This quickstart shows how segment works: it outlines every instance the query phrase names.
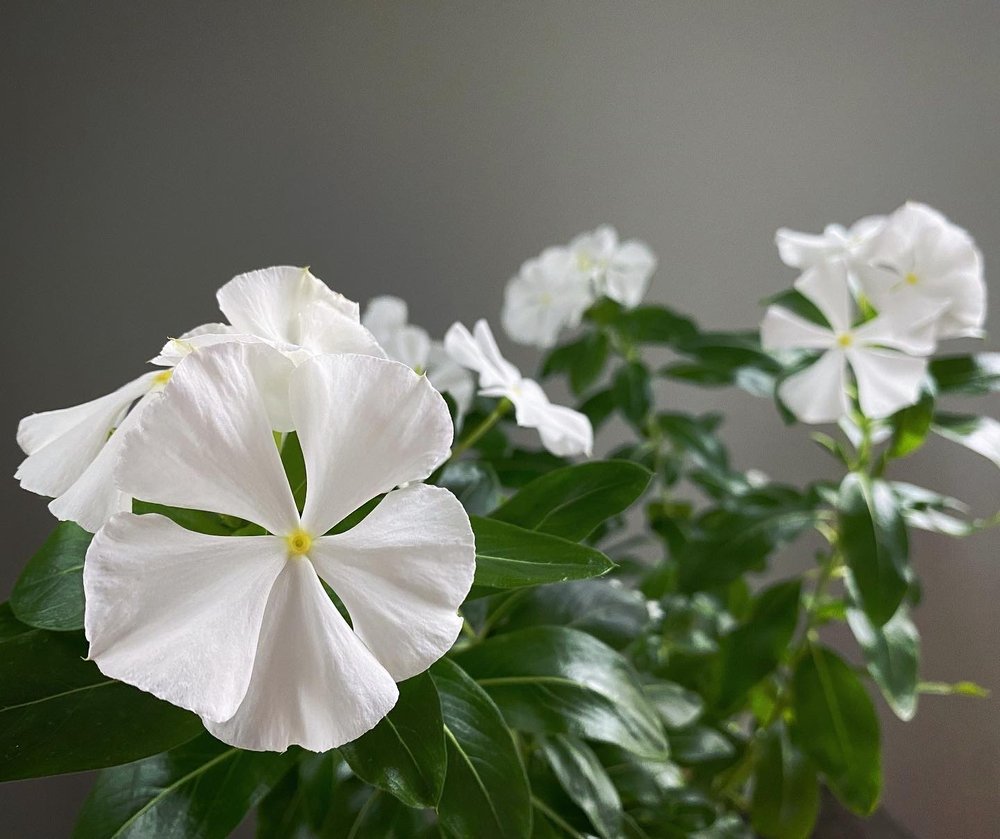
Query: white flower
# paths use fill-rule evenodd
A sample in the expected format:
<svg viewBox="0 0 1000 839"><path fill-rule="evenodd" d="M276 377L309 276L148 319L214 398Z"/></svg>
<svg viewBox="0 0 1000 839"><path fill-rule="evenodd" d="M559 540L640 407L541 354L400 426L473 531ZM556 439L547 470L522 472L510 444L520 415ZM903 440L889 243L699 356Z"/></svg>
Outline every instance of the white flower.
<svg viewBox="0 0 1000 839"><path fill-rule="evenodd" d="M887 313L854 328L847 268L841 260L820 263L806 271L795 283L795 288L816 305L831 326L827 327L815 324L779 306L770 306L761 325L761 341L766 349L816 349L825 351L813 364L784 380L778 389L781 399L800 420L810 423L833 422L850 411L847 371L849 365L857 382L858 399L862 412L869 418L881 418L917 401L927 370L927 358L917 358L904 353L922 355L933 351L934 341L928 330L911 330Z"/></svg>
<svg viewBox="0 0 1000 839"><path fill-rule="evenodd" d="M983 276L983 257L969 234L926 205L910 202L895 211L877 235L867 243L862 254L866 265L857 270L861 287L878 311L900 310L913 320L936 319L938 338L961 337L981 337L986 314L986 288Z"/></svg>
<svg viewBox="0 0 1000 839"><path fill-rule="evenodd" d="M595 300L592 280L579 270L578 257L567 248L549 248L538 257L524 263L518 275L509 281L505 289L502 322L505 330L511 339L520 343L545 348L553 347L561 330L578 326L585 311Z"/></svg>
<svg viewBox="0 0 1000 839"><path fill-rule="evenodd" d="M592 232L577 236L568 246L576 261L578 271L593 282L596 294L606 296L629 308L637 306L645 296L650 279L656 268L657 262L655 255L645 244L637 240L630 240L620 243L615 228L604 225Z"/></svg>
<svg viewBox="0 0 1000 839"><path fill-rule="evenodd" d="M868 216L857 221L848 229L838 224L829 224L821 234L811 234L780 227L775 234L775 242L781 259L786 265L803 270L824 262L840 258L851 268L859 252L885 223L885 216Z"/></svg>
<svg viewBox="0 0 1000 839"><path fill-rule="evenodd" d="M445 335L445 349L458 364L479 374L479 394L491 397L507 398L514 406L517 425L537 430L546 449L559 456L583 454L591 455L593 445L593 428L588 418L576 410L551 404L542 388L532 380L524 378L516 367L502 357L487 322L480 319L475 325L473 334L461 323L454 323Z"/></svg>
<svg viewBox="0 0 1000 839"><path fill-rule="evenodd" d="M444 401L425 379L397 362L357 355L318 355L288 373L291 413L304 455L308 485L304 508L300 515L282 468L257 372L291 362L266 345L226 344L197 351L178 366L169 389L150 403L126 438L116 474L123 491L152 502L229 514L260 525L267 536L219 537L191 532L160 515L116 514L95 536L84 564L85 626L91 657L103 672L198 714L215 737L243 749L283 751L293 743L321 753L350 741L372 728L393 706L398 696L395 683L422 672L450 648L462 624L456 611L472 584L475 542L465 509L447 490L420 484L394 488L426 478L449 454L453 428ZM357 525L333 536L328 532L353 511L384 492L386 497ZM323 588L326 582L350 614L350 626Z"/></svg>
<svg viewBox="0 0 1000 839"><path fill-rule="evenodd" d="M454 399L460 416L465 414L471 406L475 389L470 373L452 360L440 342L432 340L425 329L408 323L408 308L405 300L389 295L382 295L370 300L360 321L374 336L390 358L403 363L420 373L425 373L433 386L440 392L450 394Z"/></svg>

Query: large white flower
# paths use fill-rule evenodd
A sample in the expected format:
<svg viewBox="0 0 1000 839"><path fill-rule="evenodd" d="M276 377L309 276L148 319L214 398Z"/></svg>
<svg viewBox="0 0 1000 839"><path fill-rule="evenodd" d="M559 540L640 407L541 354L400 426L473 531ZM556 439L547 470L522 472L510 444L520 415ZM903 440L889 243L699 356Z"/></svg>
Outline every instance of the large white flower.
<svg viewBox="0 0 1000 839"><path fill-rule="evenodd" d="M605 224L592 232L579 235L570 243L569 248L576 262L577 271L592 281L597 296L606 296L629 308L639 305L646 293L650 279L656 268L657 262L655 255L645 244L637 240L620 241L616 229Z"/></svg>
<svg viewBox="0 0 1000 839"><path fill-rule="evenodd" d="M828 322L830 327L818 325L780 306L769 306L761 326L761 341L766 350L807 349L823 350L823 354L808 367L784 380L778 389L781 399L800 420L810 423L834 422L850 411L847 370L849 365L857 384L858 400L862 411L868 418L881 418L917 401L927 370L927 359L906 354L924 355L933 351L935 339L928 329L913 329L887 313L854 328L847 267L841 260L819 263L802 274L794 287L816 305Z"/></svg>
<svg viewBox="0 0 1000 839"><path fill-rule="evenodd" d="M858 278L862 288L879 311L898 310L913 320L935 319L938 338L981 336L986 314L986 288L984 280L982 255L969 234L926 205L911 202L896 210L878 234L866 244L862 254L865 264L858 269Z"/></svg>
<svg viewBox="0 0 1000 839"><path fill-rule="evenodd" d="M540 386L532 380L523 377L518 369L501 355L486 320L479 320L475 325L473 334L461 323L452 324L445 337L445 348L456 362L479 374L479 393L490 397L507 398L514 405L516 421L520 426L537 429L546 449L559 456L583 454L590 455L593 447L593 428L588 418L578 411L551 403Z"/></svg>
<svg viewBox="0 0 1000 839"><path fill-rule="evenodd" d="M389 295L381 295L370 300L361 319L362 324L371 332L390 358L403 363L420 373L424 373L439 392L450 394L454 399L460 416L467 412L471 405L476 390L470 373L451 359L441 342L432 340L426 330L408 322L408 308L405 300Z"/></svg>
<svg viewBox="0 0 1000 839"><path fill-rule="evenodd" d="M553 347L561 330L578 326L584 312L595 301L594 286L589 273L580 272L578 256L567 248L548 248L538 257L523 264L518 275L509 281L505 289L502 322L505 330L513 341L543 348Z"/></svg>
<svg viewBox="0 0 1000 839"><path fill-rule="evenodd" d="M395 705L396 682L422 672L450 648L462 624L456 611L472 584L475 542L465 509L447 490L410 482L424 480L449 454L453 428L444 401L425 379L398 362L357 355L317 356L288 372L290 410L304 455L308 487L301 515L283 472L257 371L290 361L264 345L226 344L195 352L178 366L168 391L150 403L126 438L116 474L123 491L148 501L233 515L261 526L268 536L217 537L191 532L160 515L117 514L95 535L85 563L86 629L91 655L103 672L199 714L214 737L244 749L282 751L294 743L321 752L349 742L374 726ZM357 508L384 493L385 497L359 524L335 535L329 531ZM331 587L350 616L349 625L322 585Z"/></svg>
<svg viewBox="0 0 1000 839"><path fill-rule="evenodd" d="M811 234L780 227L775 234L775 242L781 259L786 265L803 270L838 258L852 268L859 253L870 239L881 229L885 222L885 216L874 215L860 219L848 229L839 224L829 224L821 234Z"/></svg>

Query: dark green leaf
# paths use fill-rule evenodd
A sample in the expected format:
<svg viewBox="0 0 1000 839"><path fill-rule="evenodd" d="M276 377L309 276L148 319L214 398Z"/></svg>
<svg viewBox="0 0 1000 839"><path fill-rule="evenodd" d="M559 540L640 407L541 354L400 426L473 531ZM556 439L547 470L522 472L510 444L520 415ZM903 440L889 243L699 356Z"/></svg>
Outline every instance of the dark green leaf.
<svg viewBox="0 0 1000 839"><path fill-rule="evenodd" d="M841 551L852 573L862 608L873 622L880 626L890 619L902 601L909 587L908 546L906 530L896 497L889 484L860 473L850 473L843 479L838 496Z"/></svg>
<svg viewBox="0 0 1000 839"><path fill-rule="evenodd" d="M961 445L986 458L996 465L1000 467L1000 422L990 417L937 413L934 418L932 429L937 434Z"/></svg>
<svg viewBox="0 0 1000 839"><path fill-rule="evenodd" d="M568 373L572 390L576 394L580 394L597 379L602 370L608 354L608 340L605 332L595 331L586 334L577 340L554 349L546 358L542 367L542 376L547 377L557 373Z"/></svg>
<svg viewBox="0 0 1000 839"><path fill-rule="evenodd" d="M604 768L590 747L577 738L555 735L540 740L539 745L559 783L572 801L587 815L598 834L604 839L614 839L621 835L623 814L621 802L613 784Z"/></svg>
<svg viewBox="0 0 1000 839"><path fill-rule="evenodd" d="M605 520L627 509L644 491L651 477L649 471L632 462L612 460L582 463L558 469L531 482L496 510L491 518L576 541L582 540Z"/></svg>
<svg viewBox="0 0 1000 839"><path fill-rule="evenodd" d="M612 389L608 388L595 393L579 406L578 410L588 417L593 427L595 432L599 430L614 411L616 407L615 395Z"/></svg>
<svg viewBox="0 0 1000 839"><path fill-rule="evenodd" d="M901 458L918 450L923 444L930 430L934 411L935 400L933 395L925 391L918 402L901 410L890 418L893 434L888 451L889 456L893 458Z"/></svg>
<svg viewBox="0 0 1000 839"><path fill-rule="evenodd" d="M642 363L634 361L627 363L616 372L613 381L612 390L618 406L624 416L637 428L642 429L652 405L652 393L649 372Z"/></svg>
<svg viewBox="0 0 1000 839"><path fill-rule="evenodd" d="M697 721L704 711L704 702L698 694L672 682L657 682L645 685L646 695L652 702L667 729L673 730L685 728Z"/></svg>
<svg viewBox="0 0 1000 839"><path fill-rule="evenodd" d="M1000 390L1000 353L978 353L980 354L944 357L931 360L929 370L939 392L972 395L983 395Z"/></svg>
<svg viewBox="0 0 1000 839"><path fill-rule="evenodd" d="M847 614L848 623L857 641L863 650L869 672L895 714L904 721L911 720L916 711L918 686L919 634L906 612L903 607L882 627L875 627L861 610L850 609Z"/></svg>
<svg viewBox="0 0 1000 839"><path fill-rule="evenodd" d="M958 500L915 485L902 482L892 482L891 486L899 501L903 517L908 526L958 537L967 536L975 530L977 525L964 518L969 512L968 506Z"/></svg>
<svg viewBox="0 0 1000 839"><path fill-rule="evenodd" d="M699 332L693 321L663 306L645 305L623 312L618 318L615 325L618 331L634 342L673 345L683 345L693 340Z"/></svg>
<svg viewBox="0 0 1000 839"><path fill-rule="evenodd" d="M431 673L441 698L448 755L448 770L438 809L441 824L453 835L461 838L474 836L478 839L520 839L531 834L532 813L530 792L524 766L514 740L500 712L487 694L458 666L448 659L442 659L432 667Z"/></svg>
<svg viewBox="0 0 1000 839"><path fill-rule="evenodd" d="M389 792L411 807L435 807L439 799L445 776L447 761L440 702L430 675L422 674L401 683L399 700L390 713L373 729L354 742L342 747L340 751L356 775L366 782Z"/></svg>
<svg viewBox="0 0 1000 839"><path fill-rule="evenodd" d="M447 488L458 498L469 513L475 515L487 515L496 508L500 501L500 491L499 480L493 467L487 462L468 460L462 460L447 464L436 482L439 486Z"/></svg>
<svg viewBox="0 0 1000 839"><path fill-rule="evenodd" d="M819 788L816 770L812 763L791 741L783 725L779 724L767 730L761 737L755 750L751 819L754 830L767 839L807 839L812 835L819 809Z"/></svg>
<svg viewBox="0 0 1000 839"><path fill-rule="evenodd" d="M165 516L186 529L204 534L228 536L245 523L235 520L229 520L215 513L203 511L171 507L133 499L132 511L138 515L151 514L157 514Z"/></svg>
<svg viewBox="0 0 1000 839"><path fill-rule="evenodd" d="M735 749L732 743L717 730L705 725L694 725L687 728L674 730L669 733L669 740L672 758L681 765L691 765L726 760L735 755Z"/></svg>
<svg viewBox="0 0 1000 839"><path fill-rule="evenodd" d="M873 705L865 689L851 668L832 651L818 646L811 646L809 652L800 662L794 674L794 706L797 744L813 759L825 775L832 790L849 808L862 815L870 814L877 805L881 792L882 780L878 722Z"/></svg>
<svg viewBox="0 0 1000 839"><path fill-rule="evenodd" d="M159 839L209 839L228 836L294 763L298 755L241 751L221 743L205 734L191 742L145 760L104 770L99 776L81 812L74 835L78 839L112 839L155 836Z"/></svg>
<svg viewBox="0 0 1000 839"><path fill-rule="evenodd" d="M545 451L536 451L520 449L515 449L490 458L490 462L497 474L503 486L513 488L520 487L541 476L555 469L568 465L570 461Z"/></svg>
<svg viewBox="0 0 1000 839"><path fill-rule="evenodd" d="M190 740L203 729L196 716L159 700L149 694L105 677L92 662L84 660L88 648L82 634L48 632L18 624L5 603L0 609L0 733L0 781L44 776L104 767L143 758Z"/></svg>
<svg viewBox="0 0 1000 839"><path fill-rule="evenodd" d="M778 361L761 349L757 332L749 333L704 333L685 343L678 349L691 360L671 363L660 370L659 375L706 386L736 385L756 396L770 397L773 393L775 380L782 368Z"/></svg>
<svg viewBox="0 0 1000 839"><path fill-rule="evenodd" d="M791 288L766 298L761 302L765 305L775 305L780 306L816 324L830 328L830 324L815 303L796 289Z"/></svg>
<svg viewBox="0 0 1000 839"><path fill-rule="evenodd" d="M482 589L505 589L598 576L610 570L614 565L603 554L591 548L550 535L529 530L508 523L473 516L471 520L475 534L477 561L475 584Z"/></svg>
<svg viewBox="0 0 1000 839"><path fill-rule="evenodd" d="M480 683L497 703L512 726L529 732L569 734L589 739L618 744L638 754L665 756L666 744L660 722L628 662L611 648L585 633L562 627L534 627L492 638L456 654L455 660Z"/></svg>
<svg viewBox="0 0 1000 839"><path fill-rule="evenodd" d="M292 490L296 505L301 514L304 507L307 487L304 455L296 432L289 432L285 437L281 449L281 459L287 479Z"/></svg>
<svg viewBox="0 0 1000 839"><path fill-rule="evenodd" d="M77 630L83 628L84 598L82 575L85 556L93 535L73 522L60 522L41 548L29 561L14 587L9 604L16 618L30 626L57 631Z"/></svg>

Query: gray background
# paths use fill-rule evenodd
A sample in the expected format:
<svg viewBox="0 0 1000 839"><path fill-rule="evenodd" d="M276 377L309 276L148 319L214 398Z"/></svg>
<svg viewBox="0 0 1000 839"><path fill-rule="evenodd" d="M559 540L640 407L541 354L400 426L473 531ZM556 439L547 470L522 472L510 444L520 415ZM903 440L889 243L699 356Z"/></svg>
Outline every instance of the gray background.
<svg viewBox="0 0 1000 839"><path fill-rule="evenodd" d="M166 336L216 316L213 290L236 272L274 263L311 264L318 275L356 300L391 291L409 298L413 319L439 333L454 319L497 318L503 283L525 257L606 220L650 243L662 261L651 295L717 328L755 324L759 299L791 281L770 240L782 223L811 230L918 199L934 204L978 236L991 277L1000 263L997 162L1000 157L1000 3L973 3L437 3L44 3L6 1L0 30L0 126L4 388L2 470L12 475L19 458L13 434L20 415L90 399L133 377ZM905 726L885 716L886 806L919 837L989 837L1000 832L1000 694L989 700L926 698L915 721ZM951 681L969 678L1000 690L996 609L1000 594L995 535L983 534L960 542L921 536L914 541L915 563L927 586L917 620L925 636L924 677ZM769 405L736 392L705 392L676 387L662 392L667 406L731 412L727 433L739 465L800 479L833 473L802 427L785 429ZM65 835L85 786L75 778L0 787L3 832L16 837ZM965 451L940 442L903 465L898 474L961 495L984 514L997 507L998 471ZM1 484L5 539L0 596L51 527L44 501ZM802 551L782 558L779 572L809 561ZM535 357L515 354L530 370Z"/></svg>

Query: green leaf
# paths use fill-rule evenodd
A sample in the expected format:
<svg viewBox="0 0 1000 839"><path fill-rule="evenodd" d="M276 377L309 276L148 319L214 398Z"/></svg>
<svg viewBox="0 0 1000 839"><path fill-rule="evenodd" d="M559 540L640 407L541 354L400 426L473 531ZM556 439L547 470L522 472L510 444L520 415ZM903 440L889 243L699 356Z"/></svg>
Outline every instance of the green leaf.
<svg viewBox="0 0 1000 839"><path fill-rule="evenodd" d="M60 522L39 550L29 561L15 585L11 595L10 606L15 616L24 623L37 628L58 631L77 630L83 628L84 608L84 596L82 575L85 556L93 535L73 522Z"/></svg>
<svg viewBox="0 0 1000 839"><path fill-rule="evenodd" d="M487 694L457 665L449 659L441 659L430 670L440 696L448 755L446 777L438 809L441 824L455 837L475 836L479 839L520 839L531 834L532 812L530 791L524 766L513 738L499 710Z"/></svg>
<svg viewBox="0 0 1000 839"><path fill-rule="evenodd" d="M614 566L603 554L591 548L550 535L529 530L504 522L472 516L471 519L476 540L477 562L475 584L482 589L508 589L539 584L594 577L605 573Z"/></svg>
<svg viewBox="0 0 1000 839"><path fill-rule="evenodd" d="M493 467L487 462L468 460L461 460L447 465L435 483L448 489L458 498L469 513L475 515L486 515L495 509L500 502L500 489L499 480Z"/></svg>
<svg viewBox="0 0 1000 839"><path fill-rule="evenodd" d="M137 515L158 514L165 516L186 529L200 533L212 535L230 536L245 523L233 520L228 521L220 515L211 512L171 507L133 499L132 510ZM235 528L229 524L236 524Z"/></svg>
<svg viewBox="0 0 1000 839"><path fill-rule="evenodd" d="M492 518L528 529L552 534L573 541L581 541L605 520L626 510L644 491L651 478L650 472L635 463L611 460L582 463L555 470L529 483L494 512Z"/></svg>
<svg viewBox="0 0 1000 839"><path fill-rule="evenodd" d="M612 390L618 406L624 416L638 429L642 428L652 406L652 393L649 372L641 362L631 361L619 368L613 379Z"/></svg>
<svg viewBox="0 0 1000 839"><path fill-rule="evenodd" d="M548 377L556 373L568 373L573 394L580 394L599 377L607 358L609 346L607 335L601 331L593 331L574 341L558 347L549 354L543 363L541 376Z"/></svg>
<svg viewBox="0 0 1000 839"><path fill-rule="evenodd" d="M634 342L671 345L676 346L692 341L698 334L697 328L692 320L662 306L646 305L622 312L619 316L615 325L618 331Z"/></svg>
<svg viewBox="0 0 1000 839"><path fill-rule="evenodd" d="M843 479L837 499L841 551L851 571L862 608L875 625L881 626L889 620L896 611L909 588L908 545L906 529L896 497L890 485L880 480L874 480L861 473L850 473Z"/></svg>
<svg viewBox="0 0 1000 839"><path fill-rule="evenodd" d="M717 730L706 725L695 725L681 729L673 730L668 734L672 758L680 765L692 765L727 760L735 755L735 749L732 743Z"/></svg>
<svg viewBox="0 0 1000 839"><path fill-rule="evenodd" d="M1000 353L981 353L972 355L963 355L938 358L931 360L929 367L930 374L936 384L938 392L971 395L983 395L1000 391Z"/></svg>
<svg viewBox="0 0 1000 839"><path fill-rule="evenodd" d="M830 650L819 646L810 646L808 655L803 657L796 669L793 681L796 742L813 759L824 774L831 788L841 801L855 812L866 815L874 811L880 797L882 782L878 719L868 694L851 667Z"/></svg>
<svg viewBox="0 0 1000 839"><path fill-rule="evenodd" d="M704 711L704 702L698 694L672 682L657 682L644 686L647 697L651 700L665 726L670 730L686 728L698 720Z"/></svg>
<svg viewBox="0 0 1000 839"><path fill-rule="evenodd" d="M943 437L959 444L986 458L996 465L1000 467L1000 422L990 417L937 413L931 427L934 432Z"/></svg>
<svg viewBox="0 0 1000 839"><path fill-rule="evenodd" d="M756 396L769 397L773 394L775 379L782 369L782 365L761 348L758 333L721 333L704 333L683 344L678 350L691 360L671 363L660 370L658 375L705 386L735 385Z"/></svg>
<svg viewBox="0 0 1000 839"><path fill-rule="evenodd" d="M6 604L0 606L0 781L45 776L105 767L143 758L190 740L203 729L196 716L132 687L105 677L92 662L86 661L87 644L81 633L51 633L17 623Z"/></svg>
<svg viewBox="0 0 1000 839"><path fill-rule="evenodd" d="M102 771L82 810L74 834L75 839L117 839L155 836L159 839L220 838L228 836L286 772L298 757L295 753L246 752L226 745L205 734L191 742L145 760Z"/></svg>
<svg viewBox="0 0 1000 839"><path fill-rule="evenodd" d="M943 495L928 489L904 482L892 482L891 485L899 501L903 517L908 526L958 537L966 536L977 530L977 524L966 520L969 509L967 505L957 499Z"/></svg>
<svg viewBox="0 0 1000 839"><path fill-rule="evenodd" d="M798 618L801 580L795 579L774 585L755 597L750 618L724 637L720 643L719 670L720 676L714 703L724 712L731 710L756 683L774 671L793 636Z"/></svg>
<svg viewBox="0 0 1000 839"><path fill-rule="evenodd" d="M819 308L811 300L796 289L790 288L762 300L762 305L775 305L780 306L816 324L830 328L831 326Z"/></svg>
<svg viewBox="0 0 1000 839"><path fill-rule="evenodd" d="M539 746L561 786L568 796L589 818L598 835L604 839L614 839L621 835L623 819L622 805L617 792L606 771L592 750L581 740L571 737L557 735L539 740Z"/></svg>
<svg viewBox="0 0 1000 839"><path fill-rule="evenodd" d="M489 459L503 486L513 488L520 487L541 476L570 463L566 458L562 458L542 450L512 449L493 456Z"/></svg>
<svg viewBox="0 0 1000 839"><path fill-rule="evenodd" d="M433 680L425 673L399 684L399 700L387 716L373 729L357 740L339 749L356 775L366 782L389 792L411 807L434 807L439 800L445 777L447 761L440 704Z"/></svg>
<svg viewBox="0 0 1000 839"><path fill-rule="evenodd" d="M754 752L754 773L751 818L753 829L766 839L807 839L812 836L819 809L819 787L815 766L791 741L783 725L777 724L763 733Z"/></svg>
<svg viewBox="0 0 1000 839"><path fill-rule="evenodd" d="M905 457L921 448L931 428L935 402L934 395L925 391L918 402L901 410L890 418L893 434L888 451L889 457L896 458Z"/></svg>
<svg viewBox="0 0 1000 839"><path fill-rule="evenodd" d="M296 432L289 432L285 436L281 449L281 461L298 510L302 512L305 501L307 486L304 456L298 436Z"/></svg>
<svg viewBox="0 0 1000 839"><path fill-rule="evenodd" d="M667 747L660 721L638 682L635 672L621 655L591 636L572 629L551 626L530 628L495 637L455 654L455 660L486 689L514 728L535 733L567 734L620 745L638 754L664 757Z"/></svg>
<svg viewBox="0 0 1000 839"><path fill-rule="evenodd" d="M616 410L616 402L615 395L612 389L608 388L599 391L591 396L579 406L578 410L588 417L596 433Z"/></svg>
<svg viewBox="0 0 1000 839"><path fill-rule="evenodd" d="M852 609L847 612L848 624L863 651L869 672L895 714L904 721L912 719L916 711L918 690L919 634L903 607L882 627L875 627L861 610Z"/></svg>

